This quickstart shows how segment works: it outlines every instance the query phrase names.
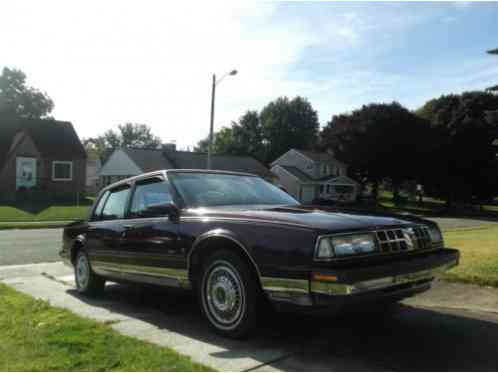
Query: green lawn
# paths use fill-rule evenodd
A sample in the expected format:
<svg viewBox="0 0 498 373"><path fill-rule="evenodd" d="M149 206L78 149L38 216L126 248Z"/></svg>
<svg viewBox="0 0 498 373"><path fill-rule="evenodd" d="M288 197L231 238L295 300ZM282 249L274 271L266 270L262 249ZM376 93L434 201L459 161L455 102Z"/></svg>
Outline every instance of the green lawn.
<svg viewBox="0 0 498 373"><path fill-rule="evenodd" d="M444 278L451 281L465 282L498 287L498 225L495 227L488 228L464 229L444 232L445 243L447 247L455 248L460 250L461 256L460 265L447 273Z"/></svg>
<svg viewBox="0 0 498 373"><path fill-rule="evenodd" d="M415 201L406 201L402 204L396 205L393 200L393 194L389 191L381 190L379 193L379 202L380 208L384 208L395 213L404 212L404 211L416 214L425 215L431 214L432 215L440 213L445 213L445 202L441 200L428 197L423 197L423 203L419 203ZM489 213L494 214L498 213L498 197L489 204L483 206L484 213ZM478 206L474 206L475 210L469 208L469 212L479 214Z"/></svg>
<svg viewBox="0 0 498 373"><path fill-rule="evenodd" d="M46 302L34 299L18 292L0 283L0 371L205 371L211 368L193 362L187 357L178 354L170 349L161 347L119 334L106 325L77 316L66 310L52 307Z"/></svg>
<svg viewBox="0 0 498 373"><path fill-rule="evenodd" d="M76 220L85 218L88 212L90 206L88 205L73 206L63 205L54 205L45 207L30 209L23 209L11 206L0 206L0 221L42 221L65 220ZM29 212L34 210L36 212Z"/></svg>

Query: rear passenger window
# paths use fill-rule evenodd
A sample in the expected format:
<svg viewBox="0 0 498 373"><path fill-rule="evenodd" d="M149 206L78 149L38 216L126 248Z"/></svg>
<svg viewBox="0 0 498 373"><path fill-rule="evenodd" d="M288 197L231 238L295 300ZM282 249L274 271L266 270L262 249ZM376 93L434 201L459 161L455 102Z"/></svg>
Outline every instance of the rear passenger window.
<svg viewBox="0 0 498 373"><path fill-rule="evenodd" d="M109 194L109 191L106 191L101 197L98 202L93 212L92 219L93 220L99 220L101 216L104 204Z"/></svg>
<svg viewBox="0 0 498 373"><path fill-rule="evenodd" d="M153 178L145 181L137 182L135 188L129 214L129 218L138 218L147 216L147 209L156 205L160 205L170 203L172 202L172 197L167 182L161 179Z"/></svg>
<svg viewBox="0 0 498 373"><path fill-rule="evenodd" d="M129 186L125 186L120 188L112 190L106 202L102 212L102 220L108 220L123 219L124 217L127 200L128 200Z"/></svg>

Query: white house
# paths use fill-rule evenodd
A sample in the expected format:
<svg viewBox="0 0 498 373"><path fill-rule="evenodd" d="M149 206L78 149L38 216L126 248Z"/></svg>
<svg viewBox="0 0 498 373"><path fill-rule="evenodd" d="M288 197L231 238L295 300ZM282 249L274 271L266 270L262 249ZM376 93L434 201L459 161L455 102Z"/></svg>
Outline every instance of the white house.
<svg viewBox="0 0 498 373"><path fill-rule="evenodd" d="M287 152L271 163L271 169L272 173L278 176L280 185L290 194L303 203L310 203L316 199L322 199L335 201L348 202L355 201L359 190L359 186L357 182L347 176L347 166L343 163L334 158L333 154L325 152L315 152L292 149Z"/></svg>

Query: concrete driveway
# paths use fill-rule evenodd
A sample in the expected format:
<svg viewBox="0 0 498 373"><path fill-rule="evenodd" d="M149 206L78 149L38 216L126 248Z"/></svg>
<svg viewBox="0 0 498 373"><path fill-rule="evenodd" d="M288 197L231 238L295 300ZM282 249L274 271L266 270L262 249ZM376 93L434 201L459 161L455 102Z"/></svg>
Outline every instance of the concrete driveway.
<svg viewBox="0 0 498 373"><path fill-rule="evenodd" d="M368 370L498 370L498 356L495 349L498 344L498 290L455 285L448 291L445 283L437 284L433 291L412 299L406 304L388 311L365 309L358 312L323 318L266 313L260 321L260 327L254 336L244 341L236 341L219 337L212 332L200 315L199 308L191 294L177 291L110 284L99 299L91 299L79 296L74 290L71 270L59 263L0 267L0 280L32 296L47 300L53 305L71 309L75 313L107 323L119 332L172 348L218 370L252 371L285 370L301 371ZM484 291L478 298L487 298L486 312L464 310L459 307L463 304L469 308L474 301L462 303L475 290Z"/></svg>

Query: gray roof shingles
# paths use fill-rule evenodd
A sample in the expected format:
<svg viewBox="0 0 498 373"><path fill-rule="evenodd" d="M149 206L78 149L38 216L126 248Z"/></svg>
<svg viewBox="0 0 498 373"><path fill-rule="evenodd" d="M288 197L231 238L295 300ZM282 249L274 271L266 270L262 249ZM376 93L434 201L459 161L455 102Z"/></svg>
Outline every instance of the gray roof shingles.
<svg viewBox="0 0 498 373"><path fill-rule="evenodd" d="M145 172L164 169L206 169L207 161L207 154L194 152L182 151L167 151L155 149L147 149L128 148L123 149L134 162ZM271 178L272 174L265 166L255 159L249 156L239 156L214 154L212 158L212 168L216 170L242 172L251 173L266 178Z"/></svg>

